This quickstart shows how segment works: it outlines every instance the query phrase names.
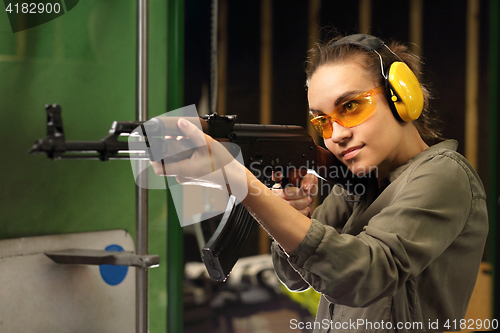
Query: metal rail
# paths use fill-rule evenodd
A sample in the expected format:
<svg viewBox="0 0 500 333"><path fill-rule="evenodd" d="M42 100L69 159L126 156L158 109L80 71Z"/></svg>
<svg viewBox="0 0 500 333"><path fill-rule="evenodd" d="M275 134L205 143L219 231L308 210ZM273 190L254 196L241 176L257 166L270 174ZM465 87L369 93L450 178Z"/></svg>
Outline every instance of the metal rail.
<svg viewBox="0 0 500 333"><path fill-rule="evenodd" d="M148 118L148 10L149 0L137 0L137 44L136 67L136 121L146 121ZM147 172L142 172L137 179L136 192L136 253L139 255L148 255L148 191L147 189L148 177ZM136 269L136 333L145 333L149 332L149 315L148 296L149 292L148 283L148 268L138 267ZM139 165L138 170L144 170L143 164L147 164L147 161L136 161Z"/></svg>

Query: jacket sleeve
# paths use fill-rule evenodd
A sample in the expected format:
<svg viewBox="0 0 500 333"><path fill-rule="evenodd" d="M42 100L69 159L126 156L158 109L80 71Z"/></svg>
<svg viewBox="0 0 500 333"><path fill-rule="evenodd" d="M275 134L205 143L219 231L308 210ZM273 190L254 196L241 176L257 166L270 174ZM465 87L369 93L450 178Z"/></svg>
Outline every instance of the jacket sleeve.
<svg viewBox="0 0 500 333"><path fill-rule="evenodd" d="M325 223L329 222L330 226L340 231L348 219L352 212L352 204L345 201L346 191L337 185L327 197L320 206L315 209L312 215L312 219L317 219ZM302 278L301 273L296 270L289 262L289 257L282 249L276 241L273 241L271 248L272 259L274 268L278 277L282 283L286 285L289 290L296 291L300 291L308 289L311 286ZM316 237L310 241L321 238Z"/></svg>
<svg viewBox="0 0 500 333"><path fill-rule="evenodd" d="M354 307L366 306L384 297L395 294L408 278L416 277L447 248L463 230L471 213L473 199L485 200L483 194L478 198L473 198L470 170L462 163L446 155L435 155L404 172L398 185L385 208L371 218L362 232L357 235L339 234L334 228L314 219L307 235L300 245L288 256L288 264L310 285L317 291L325 295L329 301Z"/></svg>

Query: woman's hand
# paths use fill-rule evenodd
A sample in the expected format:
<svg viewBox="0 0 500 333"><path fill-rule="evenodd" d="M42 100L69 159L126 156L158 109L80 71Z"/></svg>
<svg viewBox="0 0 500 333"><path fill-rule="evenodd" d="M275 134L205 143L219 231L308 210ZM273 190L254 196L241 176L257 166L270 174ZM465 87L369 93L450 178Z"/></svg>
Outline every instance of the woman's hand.
<svg viewBox="0 0 500 333"><path fill-rule="evenodd" d="M196 185L215 188L218 188L236 196L241 201L247 194L246 172L244 166L235 159L223 145L201 131L197 126L182 118L177 120L177 126L182 133L183 138L181 143L173 138L167 143L172 146L168 151L177 151L180 153L167 156L159 162L151 162L154 171L158 175L175 177L179 184L186 185ZM182 156L182 159L176 159L177 156Z"/></svg>
<svg viewBox="0 0 500 333"><path fill-rule="evenodd" d="M161 176L190 177L194 178L206 175L213 172L209 146L216 140L205 134L194 125L182 118L177 119L177 126L185 138L181 140L170 139L164 142L168 147L169 156L165 156L160 162L150 162L156 174Z"/></svg>
<svg viewBox="0 0 500 333"><path fill-rule="evenodd" d="M310 217L311 211L310 206L317 194L318 185L318 181L317 177L311 174L307 174L300 180L300 187L288 186L284 188L281 188L281 184L278 183L274 185L272 191L305 216ZM274 171L272 177L273 181L278 182L282 179L282 175L279 173L275 174Z"/></svg>

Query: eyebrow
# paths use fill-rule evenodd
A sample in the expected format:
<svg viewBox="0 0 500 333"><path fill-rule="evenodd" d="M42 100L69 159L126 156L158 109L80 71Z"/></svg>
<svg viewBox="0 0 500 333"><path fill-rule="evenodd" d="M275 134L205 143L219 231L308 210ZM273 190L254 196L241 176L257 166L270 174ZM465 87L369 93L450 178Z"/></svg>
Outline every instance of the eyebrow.
<svg viewBox="0 0 500 333"><path fill-rule="evenodd" d="M345 99L350 96L356 96L362 93L362 91L358 90L352 90L354 91L349 91L344 93L337 98L334 103L334 108L335 108ZM322 111L314 109L311 109L308 111L312 112L317 113L318 116L325 113Z"/></svg>
<svg viewBox="0 0 500 333"><path fill-rule="evenodd" d="M314 117L320 116L321 115L325 115L325 113L319 110L313 109L309 109L309 113ZM312 114L313 113L315 114Z"/></svg>
<svg viewBox="0 0 500 333"><path fill-rule="evenodd" d="M354 90L352 91L348 91L341 95L335 100L334 105L336 107L346 98L350 96L356 96L362 93L362 91L358 90Z"/></svg>

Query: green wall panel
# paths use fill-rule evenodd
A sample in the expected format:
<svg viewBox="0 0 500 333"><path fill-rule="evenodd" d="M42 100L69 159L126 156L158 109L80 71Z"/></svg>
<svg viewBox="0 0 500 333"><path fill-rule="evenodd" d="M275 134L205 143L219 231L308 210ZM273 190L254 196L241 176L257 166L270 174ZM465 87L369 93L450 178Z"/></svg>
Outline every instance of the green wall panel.
<svg viewBox="0 0 500 333"><path fill-rule="evenodd" d="M52 161L43 155L29 155L28 151L37 138L44 138L46 118L44 104L57 102L62 108L66 140L98 140L105 136L113 120L135 120L136 0L84 0L63 16L42 25L13 34L6 13L0 15L0 139L2 143L0 170L0 239L42 235L115 229L125 229L135 237L135 185L129 161L104 162L81 160ZM150 117L166 112L166 4L162 1L150 1ZM151 332L165 332L166 290L165 283L166 277L165 262L150 271L150 318ZM150 191L150 252L165 258L166 220L165 191Z"/></svg>

